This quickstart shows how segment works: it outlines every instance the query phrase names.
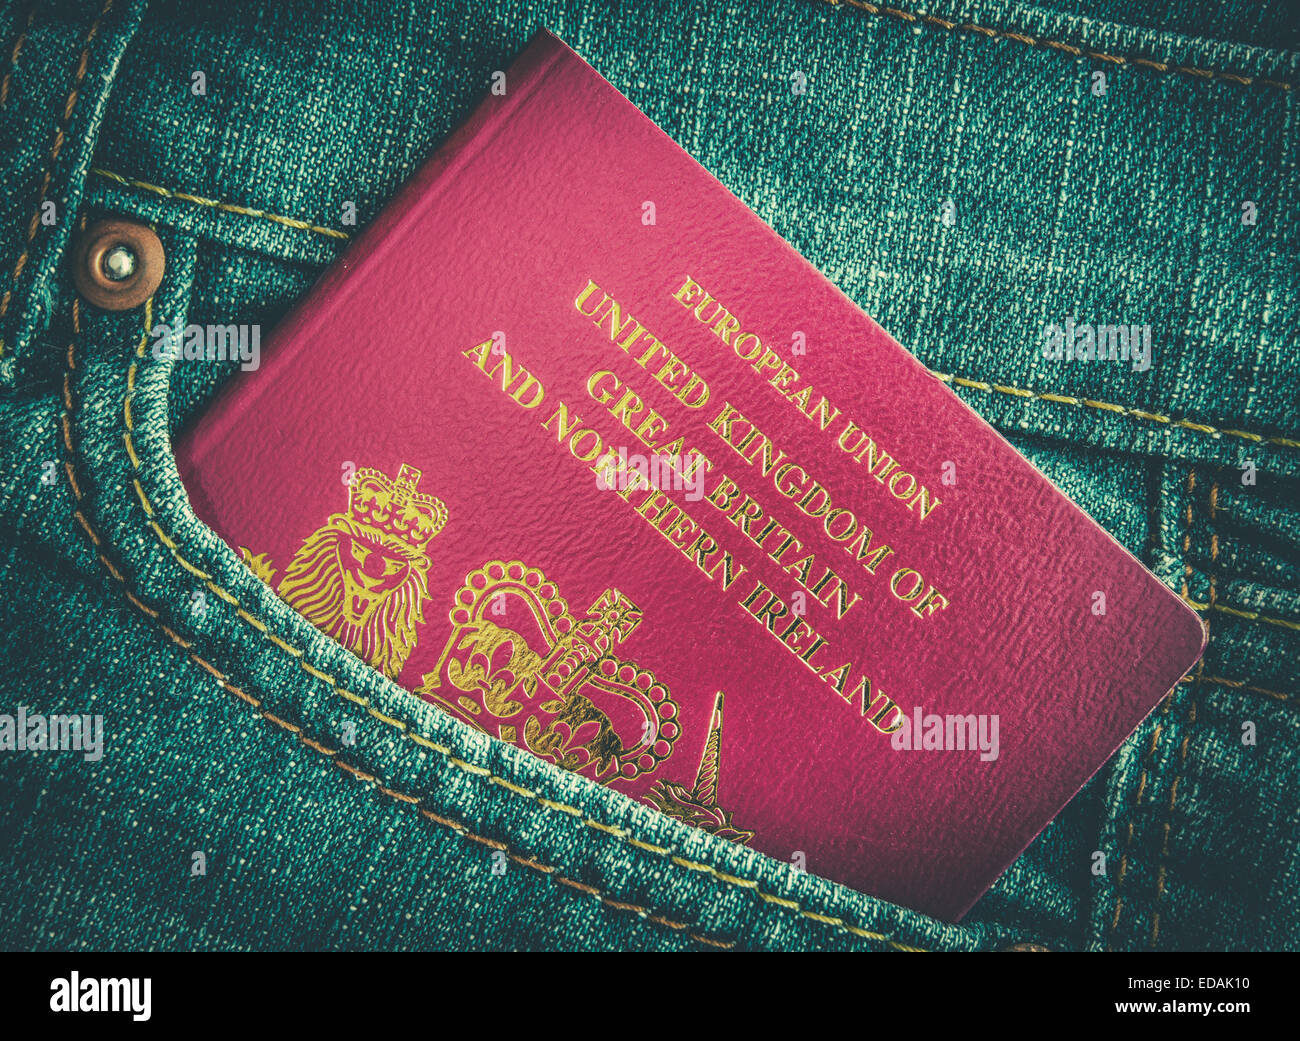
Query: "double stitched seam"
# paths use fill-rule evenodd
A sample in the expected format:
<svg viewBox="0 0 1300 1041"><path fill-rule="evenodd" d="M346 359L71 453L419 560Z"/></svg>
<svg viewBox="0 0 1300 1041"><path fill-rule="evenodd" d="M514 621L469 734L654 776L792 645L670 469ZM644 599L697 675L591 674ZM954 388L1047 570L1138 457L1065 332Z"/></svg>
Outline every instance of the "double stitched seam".
<svg viewBox="0 0 1300 1041"><path fill-rule="evenodd" d="M31 3L23 27L17 35L10 52L7 69L3 78L0 82L0 108L6 108L14 75L17 71L23 47L34 22L37 7L36 3Z"/></svg>
<svg viewBox="0 0 1300 1041"><path fill-rule="evenodd" d="M1180 684L1212 685L1245 692L1259 694L1284 702L1295 700L1295 695L1290 694L1259 685L1250 680L1234 679L1217 676L1204 675L1204 669L1198 669L1195 676L1184 676ZM1152 533L1148 551L1153 555L1160 553L1159 538L1159 521L1155 507L1156 499L1153 495L1150 528ZM1212 485L1211 515L1216 518L1227 513L1218 503L1218 482ZM1211 544L1211 556L1217 559L1220 542L1218 530L1213 533ZM1216 599L1215 610L1236 613L1231 609L1225 609ZM1188 599L1187 603L1195 608L1197 603ZM1211 607L1208 603L1200 606L1204 609ZM1217 599L1217 574L1215 574L1216 594Z"/></svg>
<svg viewBox="0 0 1300 1041"><path fill-rule="evenodd" d="M1220 80L1241 85L1290 91L1293 86L1291 82L1241 74L1215 68L1175 64L1145 57L1109 53L1029 34L993 28L970 22L961 22L930 14L924 14L858 0L826 0L834 6L843 4L871 15L887 17L899 21L955 33L977 35L992 39L1004 39L1032 47L1054 50L1079 58L1084 58L1122 66L1130 65L1162 73L1176 73L1205 80Z"/></svg>
<svg viewBox="0 0 1300 1041"><path fill-rule="evenodd" d="M216 679L219 685L251 707L263 720L293 736L303 746L319 754L348 776L360 781L397 803L414 806L422 817L452 831L464 839L504 853L513 862L552 879L559 884L597 899L604 908L631 913L655 925L686 934L691 940L720 949L733 949L736 943L693 931L690 925L654 912L651 908L615 898L600 889L564 875L556 867L520 853L503 842L476 833L459 820L439 814L422 805L419 797L384 784L378 776L344 760L340 751L309 736L301 726L265 710L262 701L234 683L222 671L194 651L192 643L162 622L160 612L135 595L124 575L105 552L105 542L86 515L84 496L74 463L75 449L70 417L76 409L70 381L76 370L75 340L69 344L63 386L62 436L66 451L65 468L77 505L73 514L89 538L99 560L133 606L157 625L167 638L181 648L193 662ZM80 299L73 302L73 336L80 336ZM142 356L145 342L143 338L135 354Z"/></svg>
<svg viewBox="0 0 1300 1041"><path fill-rule="evenodd" d="M53 177L55 166L66 139L66 133L81 96L81 87L88 69L92 45L98 34L104 18L112 8L113 0L105 0L103 7L89 28L75 71L72 84L59 119L42 175L39 189L28 226L24 244L10 276L9 285L0 299L0 322L5 318L18 282L26 266L37 233L41 225L41 210ZM5 341L0 334L0 358L5 353Z"/></svg>
<svg viewBox="0 0 1300 1041"><path fill-rule="evenodd" d="M586 817L580 808L544 797L540 793L497 776L488 769L457 757L449 747L435 742L416 732L407 721L379 712L367 698L341 686L333 675L310 664L304 651L275 634L266 622L244 608L235 595L215 583L212 576L186 559L176 543L159 524L156 510L138 478L142 470L133 439L134 423L131 408L139 362L145 358L145 346L152 321L152 299L145 306L145 329L129 366L123 406L125 448L136 473L131 482L150 530L183 568L234 609L238 617L284 653L289 654L309 676L326 684L339 696L361 707L371 716L421 747L439 753L455 768L496 785L519 797L529 799L543 808L572 816L585 826L639 850L667 858L672 865L710 876L720 883L753 892L761 901L851 935L880 942L900 951L924 950L895 940L888 935L856 926L837 916L826 915L806 909L798 901L762 890L756 880L720 871L716 867L674 854L670 848L638 840L629 831ZM157 611L146 607L128 592L129 598L186 650L190 647L163 626ZM71 405L70 389L65 375L65 405ZM203 667L225 682L221 674L204 661ZM703 940L717 947L725 941ZM110 566L110 572L121 581L120 573ZM92 539L99 548L98 535L92 535ZM69 428L65 414L65 438ZM565 884L582 885L567 879ZM73 361L70 347L69 364Z"/></svg>
<svg viewBox="0 0 1300 1041"><path fill-rule="evenodd" d="M1205 653L1197 663L1194 681L1191 686L1190 700L1185 723L1183 740L1179 744L1177 765L1171 787L1164 821L1161 827L1161 845L1157 866L1156 894L1153 909L1149 947L1156 948L1159 939L1160 923L1166 887L1170 835L1173 823L1178 792L1186 772L1187 752L1198 709L1198 700L1205 668ZM1194 512L1196 471L1192 470L1188 475L1183 546L1184 564L1183 599L1187 600L1187 589L1192 570L1190 559ZM1216 599L1216 580L1212 569L1209 579L1209 601L1212 606ZM1211 530L1211 559L1217 563L1218 536ZM1212 526L1214 505L1217 501L1218 485L1213 483L1210 495ZM1205 619L1207 655L1211 636L1209 619ZM1172 702L1172 698L1166 700L1163 711L1167 715Z"/></svg>

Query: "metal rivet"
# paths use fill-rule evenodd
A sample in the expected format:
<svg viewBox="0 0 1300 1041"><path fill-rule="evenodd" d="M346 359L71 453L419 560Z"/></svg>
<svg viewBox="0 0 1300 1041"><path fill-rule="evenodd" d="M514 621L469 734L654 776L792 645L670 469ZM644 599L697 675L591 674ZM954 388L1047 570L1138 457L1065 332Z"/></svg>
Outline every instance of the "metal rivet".
<svg viewBox="0 0 1300 1041"><path fill-rule="evenodd" d="M126 246L119 245L108 251L105 255L103 265L106 276L113 282L121 282L133 275L136 267L136 257Z"/></svg>
<svg viewBox="0 0 1300 1041"><path fill-rule="evenodd" d="M150 298L160 285L165 268L165 254L157 234L144 223L123 218L111 217L94 222L79 236L72 253L72 273L78 292L91 305L105 310L120 311L137 307Z"/></svg>

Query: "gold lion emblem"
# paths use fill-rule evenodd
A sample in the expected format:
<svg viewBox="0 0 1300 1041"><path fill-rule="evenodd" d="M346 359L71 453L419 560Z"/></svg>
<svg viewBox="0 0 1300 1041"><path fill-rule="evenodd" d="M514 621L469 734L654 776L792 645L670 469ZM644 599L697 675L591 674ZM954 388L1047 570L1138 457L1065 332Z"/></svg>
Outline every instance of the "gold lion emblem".
<svg viewBox="0 0 1300 1041"><path fill-rule="evenodd" d="M444 527L449 513L441 500L415 491L422 472L404 464L395 480L374 469L358 469L350 486L347 513L333 513L323 526L305 539L275 587L278 595L314 625L392 679L396 680L416 642L417 629L424 621L423 607L428 597L429 543ZM243 558L260 578L272 585L275 571L263 553L256 556L241 546Z"/></svg>

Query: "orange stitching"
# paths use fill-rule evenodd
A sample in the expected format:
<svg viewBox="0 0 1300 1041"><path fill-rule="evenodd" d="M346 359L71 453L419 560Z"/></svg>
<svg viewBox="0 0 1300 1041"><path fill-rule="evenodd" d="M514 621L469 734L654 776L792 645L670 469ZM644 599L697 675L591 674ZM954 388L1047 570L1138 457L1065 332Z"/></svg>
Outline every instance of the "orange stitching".
<svg viewBox="0 0 1300 1041"><path fill-rule="evenodd" d="M648 907L615 899L595 888L564 876L555 867L521 855L499 840L489 839L472 831L463 822L436 814L422 805L419 797L384 785L379 777L343 760L341 752L305 735L303 728L268 711L260 700L232 682L215 666L192 650L192 643L161 623L159 627L166 636L186 652L188 658L217 680L218 684L249 705L262 719L292 735L299 743L323 756L342 771L396 802L416 806L422 816L454 832L463 838L503 851L513 861L571 887L596 897L602 905L612 909L632 913L651 923L687 934L691 940L719 949L733 949L737 943L691 931L690 924L676 921L655 913ZM70 373L75 371L75 351L71 343L68 352L69 372L64 373L65 443L70 457L64 462L70 473L76 473L71 457L75 453L70 432L69 416L73 403L70 387ZM128 601L154 621L158 620L158 611L142 603L132 592L122 574L102 552L97 557L120 586ZM101 545L100 538L80 508L84 503L79 484L73 482L74 495L79 505L76 515L97 547ZM73 335L80 335L79 300L73 300Z"/></svg>
<svg viewBox="0 0 1300 1041"><path fill-rule="evenodd" d="M65 134L80 98L80 88L87 71L91 47L99 31L101 23L112 7L113 0L105 0L103 7L88 31L77 66L72 86L66 99L60 121L55 131L49 156L44 168L41 185L28 227L26 241L10 276L10 286L0 298L0 321L5 317L13 295L13 291L26 265L35 236L40 226L40 212L53 177L54 167L65 141ZM4 339L0 335L0 357L4 355L5 346Z"/></svg>
<svg viewBox="0 0 1300 1041"><path fill-rule="evenodd" d="M884 934L853 925L840 917L821 914L803 908L797 901L764 891L755 880L721 871L714 866L673 855L671 849L635 839L630 832L584 816L578 807L546 798L537 792L494 775L490 770L455 756L451 749L419 734L406 721L388 716L376 709L368 699L341 686L333 676L307 662L302 651L270 632L267 624L241 607L235 596L213 582L210 576L184 558L176 544L153 519L156 512L138 480L133 480L139 503L146 516L148 527L184 568L199 577L209 589L236 609L236 615L285 652L291 654L306 673L326 684L338 695L365 709L370 716L393 728L420 747L438 752L453 766L551 810L575 817L584 825L643 851L669 857L673 863L710 875L719 882L752 891L761 900L795 912L801 916L861 938L882 942L899 951L918 952L924 949L904 944ZM128 388L134 388L134 374L144 355L152 320L152 297L145 305L145 326L129 367ZM124 439L138 474L140 465L132 441L133 423L128 405L135 392L130 389L124 399ZM127 591L128 598L157 621L157 612L143 606ZM79 332L79 309L74 299L74 332ZM69 366L75 368L74 350L70 345L68 354ZM721 941L699 940L719 947ZM164 627L169 636L176 636Z"/></svg>
<svg viewBox="0 0 1300 1041"><path fill-rule="evenodd" d="M1214 676L1207 676L1199 679L1201 683L1217 685L1236 690L1242 690L1268 696L1281 701L1295 700L1296 695L1290 694L1251 684L1247 681L1230 679ZM1188 684L1198 682L1197 678L1185 677L1179 682Z"/></svg>
<svg viewBox="0 0 1300 1041"><path fill-rule="evenodd" d="M1273 625L1293 630L1300 631L1300 621L1269 616L1256 611L1247 610L1220 603L1208 602L1200 602L1184 596L1185 602L1193 609L1199 611L1215 611L1248 621Z"/></svg>
<svg viewBox="0 0 1300 1041"><path fill-rule="evenodd" d="M34 23L37 7L36 3L31 3L24 27L15 40L9 59L9 66L0 85L0 108L6 107L13 77L17 70L24 43Z"/></svg>
<svg viewBox="0 0 1300 1041"><path fill-rule="evenodd" d="M1187 596L1182 597L1186 603L1196 611L1217 611L1239 619L1282 627L1300 632L1300 621L1266 615L1259 612L1220 603L1217 599L1217 583L1218 575L1217 564L1220 542L1218 532L1215 528L1211 533L1210 547L1211 551L1211 565L1208 573L1210 598L1207 602L1199 602ZM1208 501L1210 516L1215 521L1222 511L1218 504L1219 485L1214 483ZM1263 693L1275 693L1267 691Z"/></svg>
<svg viewBox="0 0 1300 1041"><path fill-rule="evenodd" d="M1117 404L1067 395L1035 391L1024 388L990 383L929 370L933 376L941 381L967 388L1077 407L1097 409L1145 422L1151 422L1205 434L1216 438L1224 436L1243 439L1260 444L1272 444L1292 448L1300 448L1300 439L1263 435L1250 431L1216 427L1183 419L1178 419Z"/></svg>
<svg viewBox="0 0 1300 1041"><path fill-rule="evenodd" d="M1063 42L1012 31L995 29L969 22L959 22L928 14L920 14L892 7L876 5L865 0L826 0L837 7L842 3L872 15L890 17L906 23L921 24L951 32L976 34L993 39L1006 39L1032 47L1056 50L1078 58L1085 58L1117 65L1132 65L1164 73L1172 72L1207 80L1222 80L1244 86L1261 86L1288 91L1293 88L1290 82L1250 76L1209 67L1178 65L1147 58L1101 52Z"/></svg>
<svg viewBox="0 0 1300 1041"><path fill-rule="evenodd" d="M1116 901L1109 932L1108 949L1112 949L1114 936L1118 928L1124 905L1122 889L1127 872L1128 858L1134 835L1134 818L1130 817L1126 830L1125 843L1121 854L1120 867L1116 878L1115 891ZM1147 782L1149 772L1162 730L1162 724L1156 724L1152 736L1151 743L1143 760L1143 766L1133 801L1132 808L1134 815L1140 809Z"/></svg>
<svg viewBox="0 0 1300 1041"><path fill-rule="evenodd" d="M294 229L310 231L331 238L346 241L352 237L347 233L328 227L254 208L248 207L162 187L148 182L128 177L103 168L92 168L90 174L110 180L120 185L151 193L170 200L177 200L236 214L268 220Z"/></svg>

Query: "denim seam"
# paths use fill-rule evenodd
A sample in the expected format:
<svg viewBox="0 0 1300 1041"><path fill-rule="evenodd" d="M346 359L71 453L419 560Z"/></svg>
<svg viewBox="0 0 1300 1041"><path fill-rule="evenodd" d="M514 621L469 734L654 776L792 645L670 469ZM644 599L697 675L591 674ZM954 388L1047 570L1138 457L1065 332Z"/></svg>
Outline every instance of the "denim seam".
<svg viewBox="0 0 1300 1041"><path fill-rule="evenodd" d="M1131 65L1163 73L1178 73L1204 80L1221 80L1248 87L1255 86L1290 91L1293 87L1292 82L1251 76L1209 67L1177 65L1148 58L1097 51L1059 41L1003 29L996 29L970 22L960 22L931 14L918 13L892 7L878 5L862 0L824 0L834 6L845 5L875 16L884 16L908 23L924 25L950 32L976 34L991 39L1004 39L1036 48L1044 48L1063 52L1077 58L1085 58L1120 65Z"/></svg>
<svg viewBox="0 0 1300 1041"><path fill-rule="evenodd" d="M1212 426L1136 409L1126 406L1068 395L1049 393L967 379L937 372L931 372L937 379L964 387L1079 407L1094 408L1118 414L1126 418L1158 423L1195 431L1215 437L1226 436L1244 439L1257 443L1268 443L1290 448L1300 448L1300 439L1263 435L1253 432Z"/></svg>
<svg viewBox="0 0 1300 1041"><path fill-rule="evenodd" d="M81 87L88 69L91 50L104 19L111 10L114 0L105 0L103 7L91 25L86 35L71 87L53 136L49 156L43 167L41 183L28 225L26 240L10 275L9 285L0 301L0 322L7 313L19 280L30 255L32 244L41 225L40 212L53 178L54 169L66 138L66 134L81 97ZM4 337L0 334L0 358L5 354Z"/></svg>
<svg viewBox="0 0 1300 1041"><path fill-rule="evenodd" d="M117 173L103 168L96 167L88 171L93 175L109 180L122 186L144 191L171 200L176 200L235 214L265 219L294 229L308 231L337 240L348 241L351 237L348 233L329 227L255 208L240 205L185 192L181 192Z"/></svg>
<svg viewBox="0 0 1300 1041"><path fill-rule="evenodd" d="M1210 525L1210 553L1207 574L1209 582L1209 600L1203 603L1188 599L1187 603L1197 611L1218 611L1238 618L1255 622L1261 622L1300 631L1300 621L1269 616L1256 612L1218 603L1217 586L1220 575L1218 560L1220 548L1220 538L1217 528L1219 515L1224 512L1218 506L1219 484L1214 480L1206 504L1207 515ZM1286 700L1286 695L1264 691Z"/></svg>
<svg viewBox="0 0 1300 1041"><path fill-rule="evenodd" d="M3 79L0 83L0 109L7 107L8 98L14 76L18 69L23 47L34 23L37 7L37 3L33 1L29 6L27 17L22 29L17 36L10 52L7 69Z"/></svg>
<svg viewBox="0 0 1300 1041"><path fill-rule="evenodd" d="M341 686L335 677L307 662L304 651L275 634L266 622L244 608L232 593L215 583L210 575L186 559L177 544L158 523L156 511L136 475L131 482L150 530L180 565L236 611L237 616L283 652L289 654L307 674L327 684L338 695L364 709L373 718L394 729L420 747L440 753L450 765L549 810L565 813L589 828L639 850L661 856L677 867L709 875L722 884L752 891L760 900L802 917L861 938L881 942L896 950L914 952L924 949L899 942L888 935L853 925L840 917L823 914L803 908L798 901L763 890L757 880L720 871L712 865L675 855L670 848L638 840L628 831L585 816L580 808L544 797L540 793L493 774L489 769L457 757L448 746L438 744L415 731L409 722L378 711L368 699ZM131 603L162 628L163 632L225 687L236 690L219 671L192 651L190 643L163 623L160 614L133 595L123 576L102 553L101 539L78 509L78 519L99 552L99 560L123 586ZM131 435L134 428L131 406L137 368L144 357L152 311L152 298L144 306L144 327L128 371L126 392L123 400L124 438L126 450L137 475L143 472ZM70 411L72 404L69 372L64 375L64 405ZM74 333L79 333L80 299L74 301L73 318ZM64 411L64 438L71 453L69 417ZM71 464L67 464L75 495L81 496ZM69 345L68 368L75 368L74 346ZM635 906L602 900L604 905L619 909ZM716 946L725 945L727 941L708 939L700 941ZM467 832L467 836L477 841L495 842ZM324 754L316 742L307 746ZM405 802L415 798L398 793ZM564 884L583 885L566 879ZM277 717L271 721L284 725Z"/></svg>

